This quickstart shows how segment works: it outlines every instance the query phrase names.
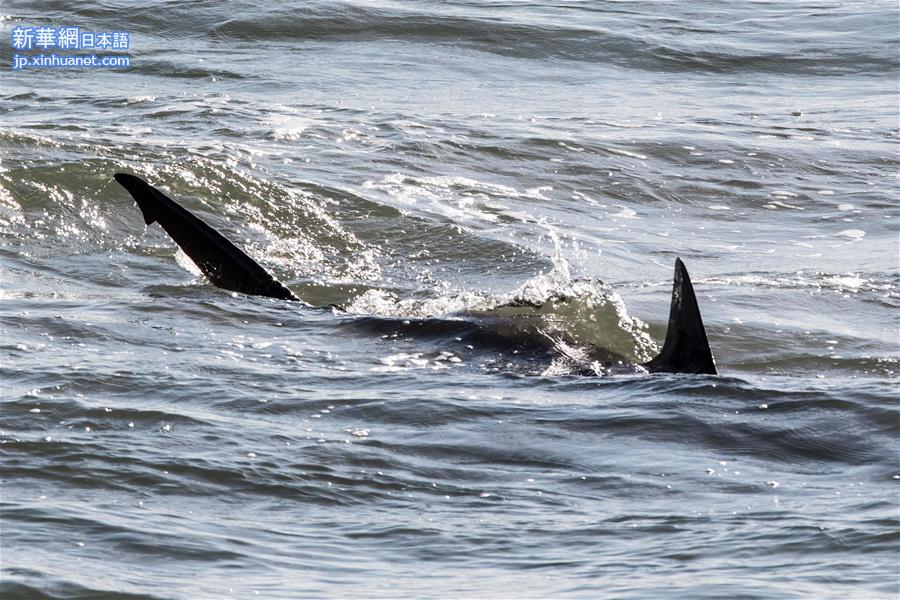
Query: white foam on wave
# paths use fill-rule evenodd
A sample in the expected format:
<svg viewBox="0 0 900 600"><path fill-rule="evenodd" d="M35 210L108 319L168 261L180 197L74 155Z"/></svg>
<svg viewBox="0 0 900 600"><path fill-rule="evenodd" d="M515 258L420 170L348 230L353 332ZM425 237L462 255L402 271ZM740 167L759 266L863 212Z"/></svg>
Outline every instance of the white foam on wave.
<svg viewBox="0 0 900 600"><path fill-rule="evenodd" d="M805 208L794 205L778 200L774 200L764 205L764 208L770 209L774 209L781 208L792 210L805 210Z"/></svg>
<svg viewBox="0 0 900 600"><path fill-rule="evenodd" d="M274 114L264 122L270 128L267 134L268 137L280 141L293 141L302 137L305 131L318 123L317 119L310 116L289 114Z"/></svg>
<svg viewBox="0 0 900 600"><path fill-rule="evenodd" d="M137 104L147 102L152 102L156 100L156 96L144 95L138 96L132 96L126 98L125 103L127 105Z"/></svg>
<svg viewBox="0 0 900 600"><path fill-rule="evenodd" d="M356 297L342 308L350 314L392 317L420 318L445 317L459 313L489 310L495 303L487 295L471 292L465 292L429 298L402 298L394 292L377 288L368 290Z"/></svg>
<svg viewBox="0 0 900 600"><path fill-rule="evenodd" d="M894 289L892 282L864 277L856 273L830 273L799 271L793 274L779 275L769 275L753 274L711 277L697 281L707 284L733 286L755 286L771 288L792 289L813 289L830 290L839 293L849 293L868 292L891 293Z"/></svg>
<svg viewBox="0 0 900 600"><path fill-rule="evenodd" d="M641 160L647 160L648 158L646 155L617 148L611 147L604 147L605 150L611 153L620 155Z"/></svg>
<svg viewBox="0 0 900 600"><path fill-rule="evenodd" d="M512 210L506 201L510 199L549 200L545 194L554 188L547 186L541 186L524 190L519 190L511 186L459 176L439 176L417 177L400 173L384 176L380 181L365 181L364 188L383 192L394 201L395 205L405 206L431 214L438 214L462 226L482 228L487 224L493 225L502 218L529 221L535 219L526 213Z"/></svg>

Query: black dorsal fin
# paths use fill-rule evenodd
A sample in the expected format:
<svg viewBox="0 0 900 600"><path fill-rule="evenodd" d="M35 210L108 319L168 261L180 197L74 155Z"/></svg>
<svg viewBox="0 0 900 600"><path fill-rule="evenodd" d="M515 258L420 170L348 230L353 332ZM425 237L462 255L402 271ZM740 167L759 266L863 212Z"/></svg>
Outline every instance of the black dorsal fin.
<svg viewBox="0 0 900 600"><path fill-rule="evenodd" d="M288 300L299 300L293 293L250 257L221 234L157 189L134 175L118 173L114 177L132 196L140 208L147 225L157 221L214 285L229 290L247 294L266 296Z"/></svg>
<svg viewBox="0 0 900 600"><path fill-rule="evenodd" d="M710 349L693 287L682 259L676 259L674 281L668 328L663 348L658 356L644 365L650 372L661 372L707 374L717 374L715 362Z"/></svg>

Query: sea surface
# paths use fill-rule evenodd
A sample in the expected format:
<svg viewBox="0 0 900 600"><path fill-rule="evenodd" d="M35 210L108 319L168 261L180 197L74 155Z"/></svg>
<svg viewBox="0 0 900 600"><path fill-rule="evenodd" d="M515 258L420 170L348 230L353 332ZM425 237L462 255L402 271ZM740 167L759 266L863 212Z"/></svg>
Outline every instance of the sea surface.
<svg viewBox="0 0 900 600"><path fill-rule="evenodd" d="M5 1L0 8L0 299L0 395L0 596L13 598L549 598L897 598L900 592L898 266L900 21L896 1L348 1ZM134 172L172 195L247 250L312 306L231 293L209 285L157 225L146 226L133 201L111 175ZM676 256L691 272L720 375L577 374L578 344L606 347L638 363L656 354L665 333ZM130 32L129 69L12 69L11 29L37 25ZM553 352L525 360L502 348L463 348L456 337L406 325L501 315L513 303L557 343Z"/></svg>

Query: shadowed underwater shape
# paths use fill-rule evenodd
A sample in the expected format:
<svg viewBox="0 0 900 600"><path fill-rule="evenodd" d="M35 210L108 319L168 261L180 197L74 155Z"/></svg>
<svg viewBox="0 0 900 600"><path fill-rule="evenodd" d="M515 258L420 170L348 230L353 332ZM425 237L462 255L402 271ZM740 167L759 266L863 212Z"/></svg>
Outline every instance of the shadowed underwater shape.
<svg viewBox="0 0 900 600"><path fill-rule="evenodd" d="M175 201L137 176L118 172L114 177L132 196L141 210L147 225L157 222L215 286L236 292L304 303L289 289L232 242ZM715 363L707 339L694 290L684 263L678 258L675 263L674 283L667 331L662 350L656 357L640 366L651 372L706 374L717 375ZM548 341L535 329L535 339L526 340L526 345L533 349L544 349ZM420 320L416 324L442 328L441 320ZM478 324L472 324L469 334L484 334ZM465 323L460 323L461 328L466 329Z"/></svg>

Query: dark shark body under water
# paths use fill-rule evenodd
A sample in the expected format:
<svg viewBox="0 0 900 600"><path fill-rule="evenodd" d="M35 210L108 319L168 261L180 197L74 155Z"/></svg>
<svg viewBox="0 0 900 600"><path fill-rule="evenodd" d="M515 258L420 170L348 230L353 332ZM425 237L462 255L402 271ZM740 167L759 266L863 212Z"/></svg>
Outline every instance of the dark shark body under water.
<svg viewBox="0 0 900 600"><path fill-rule="evenodd" d="M227 238L160 191L134 175L120 173L113 176L132 196L141 210L146 224L159 223L213 284L226 290L299 302L303 301ZM501 317L472 317L463 319L403 319L379 317L356 317L352 322L353 327L380 333L389 332L393 335L414 337L418 340L453 338L473 354L476 348L505 350L528 362L539 362L560 349L556 341L534 325L521 326ZM694 291L686 268L679 257L676 262L668 328L663 348L657 357L641 365L628 365L633 369L639 367L651 372L718 374L708 342ZM584 358L584 366L575 372L585 374L597 374L625 366L623 360L599 347Z"/></svg>

